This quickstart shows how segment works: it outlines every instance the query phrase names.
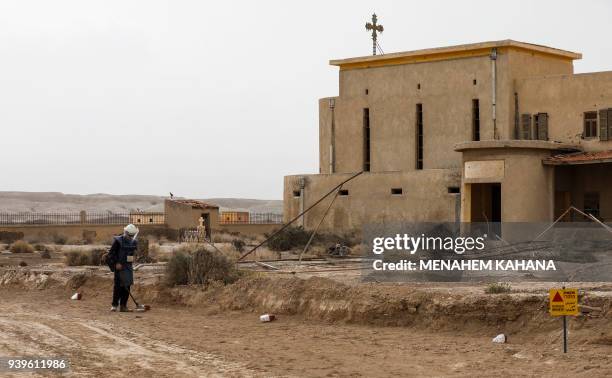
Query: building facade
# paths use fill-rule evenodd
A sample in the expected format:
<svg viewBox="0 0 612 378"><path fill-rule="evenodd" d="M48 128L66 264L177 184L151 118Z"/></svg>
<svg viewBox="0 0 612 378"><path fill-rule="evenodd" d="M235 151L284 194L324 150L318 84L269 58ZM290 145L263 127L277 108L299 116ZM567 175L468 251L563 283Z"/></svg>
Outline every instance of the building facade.
<svg viewBox="0 0 612 378"><path fill-rule="evenodd" d="M612 143L612 72L573 74L573 61L581 58L581 54L533 44L505 40L373 56L334 60L329 63L339 67L339 96L319 99L319 173L287 176L284 180L284 220L292 219L335 186L356 172L365 171L343 187L322 223L323 228L341 230L360 228L363 224L399 221L471 222L490 221L551 221L571 205L604 219L612 220L612 188L609 184ZM307 228L315 228L327 209L331 196L298 220Z"/></svg>

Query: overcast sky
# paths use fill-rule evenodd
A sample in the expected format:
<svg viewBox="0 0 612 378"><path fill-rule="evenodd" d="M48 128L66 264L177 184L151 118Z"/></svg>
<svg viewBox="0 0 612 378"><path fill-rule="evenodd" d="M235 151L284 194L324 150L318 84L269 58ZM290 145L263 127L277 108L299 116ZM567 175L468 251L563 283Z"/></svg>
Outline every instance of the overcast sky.
<svg viewBox="0 0 612 378"><path fill-rule="evenodd" d="M165 194L170 191L186 197L229 197L282 199L283 175L318 172L318 98L338 94L337 68L328 65L328 59L370 55L372 41L363 26L375 10L385 30L379 42L386 53L415 49L510 38L584 53L583 60L575 63L576 72L612 70L611 18L612 1L598 0L568 1L239 1L122 1L0 0L0 190L33 191L59 191L67 193Z"/></svg>

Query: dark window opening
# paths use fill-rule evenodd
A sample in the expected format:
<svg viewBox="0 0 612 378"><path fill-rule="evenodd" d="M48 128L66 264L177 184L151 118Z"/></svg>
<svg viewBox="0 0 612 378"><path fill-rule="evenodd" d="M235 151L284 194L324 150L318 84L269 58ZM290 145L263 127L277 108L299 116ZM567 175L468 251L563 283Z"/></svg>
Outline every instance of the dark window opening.
<svg viewBox="0 0 612 378"><path fill-rule="evenodd" d="M370 146L370 123L369 108L364 108L363 111L364 148L363 149L363 171L370 171L370 153L371 155Z"/></svg>
<svg viewBox="0 0 612 378"><path fill-rule="evenodd" d="M368 95L369 94L369 90L367 89L365 89L365 95Z"/></svg>
<svg viewBox="0 0 612 378"><path fill-rule="evenodd" d="M294 190L293 192L293 196L295 197L299 197L301 196L301 192L298 190Z"/></svg>
<svg viewBox="0 0 612 378"><path fill-rule="evenodd" d="M417 104L416 107L416 169L420 170L423 169L423 117L422 104Z"/></svg>
<svg viewBox="0 0 612 378"><path fill-rule="evenodd" d="M588 192L584 194L584 212L588 214L592 215L598 219L600 215L600 197L598 192Z"/></svg>
<svg viewBox="0 0 612 378"><path fill-rule="evenodd" d="M459 194L460 192L460 188L458 187L448 187L447 190L449 194Z"/></svg>
<svg viewBox="0 0 612 378"><path fill-rule="evenodd" d="M596 137L597 135L597 113L596 111L593 111L589 112L585 112L584 115L584 128L583 137L586 138Z"/></svg>
<svg viewBox="0 0 612 378"><path fill-rule="evenodd" d="M339 195L342 196L348 196L349 194L349 190L345 189L341 189L343 190L339 190Z"/></svg>
<svg viewBox="0 0 612 378"><path fill-rule="evenodd" d="M477 79L473 79L473 85L477 85Z"/></svg>
<svg viewBox="0 0 612 378"><path fill-rule="evenodd" d="M472 102L472 140L475 141L480 141L480 119L479 104L479 100L477 99L473 99Z"/></svg>
<svg viewBox="0 0 612 378"><path fill-rule="evenodd" d="M153 223L153 218L149 218L149 223Z"/></svg>
<svg viewBox="0 0 612 378"><path fill-rule="evenodd" d="M391 190L391 194L394 195L402 195L403 193L403 189L401 188L392 188Z"/></svg>
<svg viewBox="0 0 612 378"><path fill-rule="evenodd" d="M420 90L421 89L421 85L419 82L417 85L417 89Z"/></svg>

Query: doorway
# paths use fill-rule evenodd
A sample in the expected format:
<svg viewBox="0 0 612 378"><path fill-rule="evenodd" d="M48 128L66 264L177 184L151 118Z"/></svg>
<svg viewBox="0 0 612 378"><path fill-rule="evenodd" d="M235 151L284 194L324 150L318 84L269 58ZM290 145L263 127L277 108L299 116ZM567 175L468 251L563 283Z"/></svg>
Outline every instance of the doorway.
<svg viewBox="0 0 612 378"><path fill-rule="evenodd" d="M471 222L484 222L497 223L501 222L501 183L478 183L476 184L471 184Z"/></svg>
<svg viewBox="0 0 612 378"><path fill-rule="evenodd" d="M202 213L201 216L203 219L203 224L205 228L205 235L206 239L210 240L211 236L210 219L210 214L208 213Z"/></svg>

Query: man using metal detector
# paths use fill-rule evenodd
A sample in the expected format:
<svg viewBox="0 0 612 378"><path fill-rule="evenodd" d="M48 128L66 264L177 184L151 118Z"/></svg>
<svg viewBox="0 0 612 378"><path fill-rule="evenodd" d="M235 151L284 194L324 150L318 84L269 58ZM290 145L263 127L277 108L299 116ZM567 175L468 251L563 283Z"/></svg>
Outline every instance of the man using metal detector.
<svg viewBox="0 0 612 378"><path fill-rule="evenodd" d="M130 287L133 283L133 266L134 258L137 248L137 242L136 238L139 230L134 224L128 224L124 229L123 235L113 237L113 243L108 253L106 262L109 267L114 273L114 284L111 311L115 312L119 308L119 312L128 312L127 304L130 293Z"/></svg>

